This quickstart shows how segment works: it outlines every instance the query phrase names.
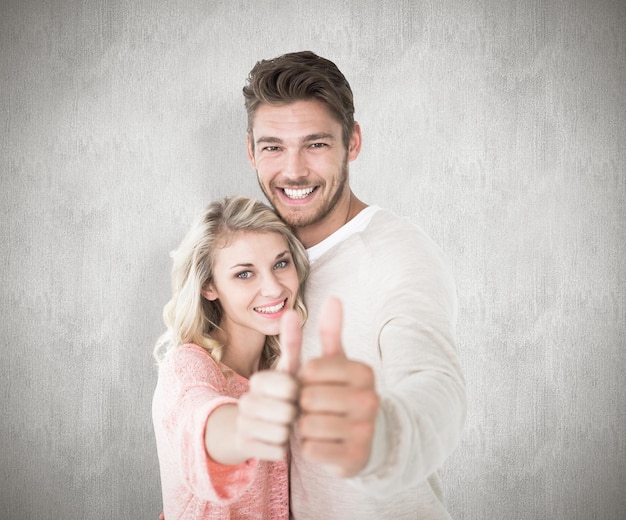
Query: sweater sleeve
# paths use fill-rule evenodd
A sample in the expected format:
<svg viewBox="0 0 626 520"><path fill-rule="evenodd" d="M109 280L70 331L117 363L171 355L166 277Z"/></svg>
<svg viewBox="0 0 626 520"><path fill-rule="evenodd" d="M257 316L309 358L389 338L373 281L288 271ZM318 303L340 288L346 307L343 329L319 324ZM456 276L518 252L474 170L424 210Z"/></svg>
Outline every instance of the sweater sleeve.
<svg viewBox="0 0 626 520"><path fill-rule="evenodd" d="M372 266L373 272L380 273L375 290L380 302L378 317L378 347L381 367L379 375L384 381L378 386L381 401L369 463L359 476L350 480L352 485L374 495L382 497L425 480L440 467L459 442L466 414L466 397L464 380L455 350L456 292L451 273L441 252L425 235L412 233L408 239L400 241L397 236L389 238L388 243L377 244L387 254L375 256L380 264Z"/></svg>
<svg viewBox="0 0 626 520"><path fill-rule="evenodd" d="M228 381L213 359L198 346L182 346L171 353L161 366L159 378L161 384L162 426L168 449L168 455L174 459L175 465L180 470L182 479L188 489L200 499L221 504L227 504L239 498L247 489L254 479L257 461L251 460L232 466L222 465L212 460L207 453L205 443L205 430L208 417L219 406L230 403L237 403L237 398L229 396L227 390Z"/></svg>

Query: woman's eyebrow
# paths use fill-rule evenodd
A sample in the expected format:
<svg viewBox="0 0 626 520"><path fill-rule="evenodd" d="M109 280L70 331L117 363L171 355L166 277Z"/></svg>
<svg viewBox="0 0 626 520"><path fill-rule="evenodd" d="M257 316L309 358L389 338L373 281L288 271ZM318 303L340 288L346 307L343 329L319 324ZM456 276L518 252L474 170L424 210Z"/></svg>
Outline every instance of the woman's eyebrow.
<svg viewBox="0 0 626 520"><path fill-rule="evenodd" d="M230 267L230 269L243 268L247 268L254 267L254 263L239 263ZM283 251L276 255L275 259L277 260L284 257L289 255L290 251L288 249Z"/></svg>

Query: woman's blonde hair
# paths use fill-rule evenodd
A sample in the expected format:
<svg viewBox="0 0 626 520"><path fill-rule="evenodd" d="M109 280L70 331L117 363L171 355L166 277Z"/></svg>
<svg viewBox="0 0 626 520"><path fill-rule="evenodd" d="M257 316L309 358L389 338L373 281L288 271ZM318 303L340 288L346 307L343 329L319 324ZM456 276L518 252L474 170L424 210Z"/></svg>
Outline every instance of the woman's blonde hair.
<svg viewBox="0 0 626 520"><path fill-rule="evenodd" d="M223 198L209 204L192 226L177 249L171 253L173 264L171 276L172 288L172 297L163 309L163 317L167 330L158 340L154 349L154 356L159 363L168 351L184 344L193 343L205 348L216 361L220 361L224 346L218 339L223 310L219 300L209 301L200 294L204 287L213 281L213 274L216 251L226 246L235 233L241 231L278 234L285 238L294 262L299 282L299 289L294 307L303 321L307 318L304 303L304 286L308 273L308 261L305 249L297 239L288 225L281 220L271 208L256 199L240 196ZM267 336L260 364L261 369L274 367L280 355L278 336Z"/></svg>

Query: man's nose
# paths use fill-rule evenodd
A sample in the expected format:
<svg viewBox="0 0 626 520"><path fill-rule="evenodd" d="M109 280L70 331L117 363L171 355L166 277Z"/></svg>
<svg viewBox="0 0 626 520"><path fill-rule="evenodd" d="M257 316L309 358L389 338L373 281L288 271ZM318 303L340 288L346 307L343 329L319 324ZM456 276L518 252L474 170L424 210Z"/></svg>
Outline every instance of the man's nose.
<svg viewBox="0 0 626 520"><path fill-rule="evenodd" d="M306 162L303 156L303 152L299 150L288 151L287 156L286 163L284 172L284 176L290 179L296 179L308 175L308 169L306 165Z"/></svg>

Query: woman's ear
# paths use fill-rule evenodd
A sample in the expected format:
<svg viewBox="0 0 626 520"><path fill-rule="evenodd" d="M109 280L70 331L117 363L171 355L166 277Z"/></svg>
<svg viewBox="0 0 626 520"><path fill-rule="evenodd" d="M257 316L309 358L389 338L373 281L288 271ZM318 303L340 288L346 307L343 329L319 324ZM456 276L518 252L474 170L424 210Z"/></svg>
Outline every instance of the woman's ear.
<svg viewBox="0 0 626 520"><path fill-rule="evenodd" d="M206 284L203 288L201 292L202 296L206 299L210 301L214 301L218 299L218 295L211 284Z"/></svg>

